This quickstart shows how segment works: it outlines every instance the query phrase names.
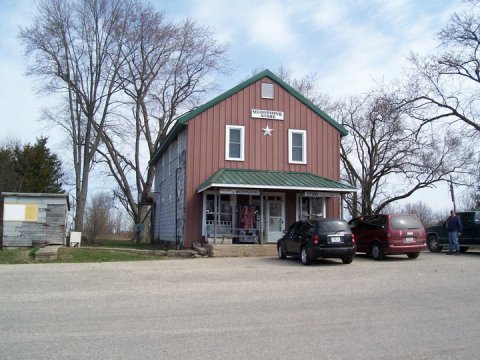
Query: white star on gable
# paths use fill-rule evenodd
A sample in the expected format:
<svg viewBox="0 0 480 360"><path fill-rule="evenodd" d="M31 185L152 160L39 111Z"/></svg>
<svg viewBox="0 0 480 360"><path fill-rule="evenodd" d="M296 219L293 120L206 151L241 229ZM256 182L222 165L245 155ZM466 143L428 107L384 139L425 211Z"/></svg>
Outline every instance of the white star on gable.
<svg viewBox="0 0 480 360"><path fill-rule="evenodd" d="M262 129L264 132L264 136L272 136L272 131L275 129L270 129L268 125L267 124L266 128L262 128Z"/></svg>

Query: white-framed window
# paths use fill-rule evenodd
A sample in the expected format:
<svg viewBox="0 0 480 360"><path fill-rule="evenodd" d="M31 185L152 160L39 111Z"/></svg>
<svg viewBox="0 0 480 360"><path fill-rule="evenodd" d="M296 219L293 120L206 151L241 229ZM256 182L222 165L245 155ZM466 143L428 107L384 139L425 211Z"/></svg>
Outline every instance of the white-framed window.
<svg viewBox="0 0 480 360"><path fill-rule="evenodd" d="M225 158L227 160L244 161L244 126L231 125L227 125L226 128Z"/></svg>
<svg viewBox="0 0 480 360"><path fill-rule="evenodd" d="M289 163L300 164L307 164L306 151L307 146L306 141L306 130L288 129L288 135L289 149L288 147L289 155Z"/></svg>

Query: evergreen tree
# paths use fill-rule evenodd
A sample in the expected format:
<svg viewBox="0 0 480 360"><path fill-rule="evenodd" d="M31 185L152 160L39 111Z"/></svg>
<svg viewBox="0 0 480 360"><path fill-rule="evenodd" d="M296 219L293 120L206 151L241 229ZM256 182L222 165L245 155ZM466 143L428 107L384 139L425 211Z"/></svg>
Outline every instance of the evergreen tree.
<svg viewBox="0 0 480 360"><path fill-rule="evenodd" d="M61 181L64 175L61 168L61 163L56 154L51 153L50 149L46 148L48 138L40 137L33 146L29 144L23 147L17 144L0 148L0 162L1 166L0 177L0 192L4 192L8 191L15 192L54 193L62 192L62 185Z"/></svg>
<svg viewBox="0 0 480 360"><path fill-rule="evenodd" d="M11 191L15 191L16 185L19 182L18 175L15 170L15 159L13 150L11 145L5 145L0 148L0 192Z"/></svg>

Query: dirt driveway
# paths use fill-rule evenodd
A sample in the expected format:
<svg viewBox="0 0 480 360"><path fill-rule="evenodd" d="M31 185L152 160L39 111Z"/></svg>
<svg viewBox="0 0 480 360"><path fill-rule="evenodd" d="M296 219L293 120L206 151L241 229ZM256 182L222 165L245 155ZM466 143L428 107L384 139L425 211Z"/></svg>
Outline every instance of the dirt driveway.
<svg viewBox="0 0 480 360"><path fill-rule="evenodd" d="M115 263L0 265L0 351L2 359L133 359L317 359L321 358L350 359L458 359L476 358L480 350L480 305L480 253L470 253L457 257L425 253L416 260L409 260L406 256L390 258L380 263L363 256L357 256L352 264L346 266L337 260L316 262L310 267L303 266L295 259L281 261L274 257L252 258L205 258L178 260Z"/></svg>

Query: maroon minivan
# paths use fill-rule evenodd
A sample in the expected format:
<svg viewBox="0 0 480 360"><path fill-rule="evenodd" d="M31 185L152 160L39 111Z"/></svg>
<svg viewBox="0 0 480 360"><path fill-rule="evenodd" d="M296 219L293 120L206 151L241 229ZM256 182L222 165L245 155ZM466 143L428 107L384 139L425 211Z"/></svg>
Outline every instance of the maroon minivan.
<svg viewBox="0 0 480 360"><path fill-rule="evenodd" d="M406 254L409 258L414 259L418 257L420 252L426 250L426 231L421 221L416 215L404 214L378 214L374 215L363 216L350 220L349 225L352 232L355 236L357 248L357 252L362 252L372 256L376 260L382 260L387 255Z"/></svg>

